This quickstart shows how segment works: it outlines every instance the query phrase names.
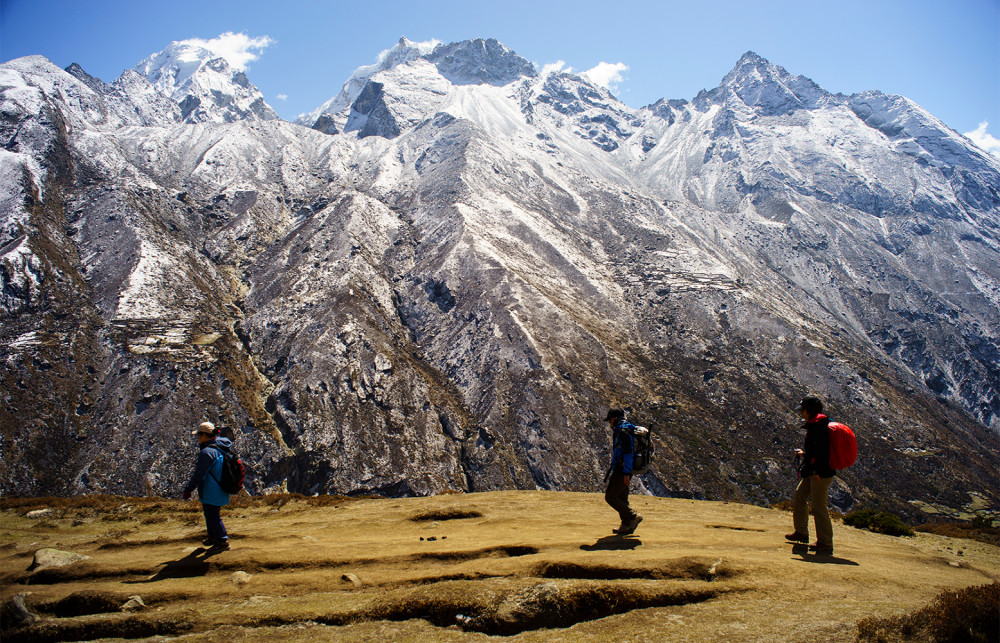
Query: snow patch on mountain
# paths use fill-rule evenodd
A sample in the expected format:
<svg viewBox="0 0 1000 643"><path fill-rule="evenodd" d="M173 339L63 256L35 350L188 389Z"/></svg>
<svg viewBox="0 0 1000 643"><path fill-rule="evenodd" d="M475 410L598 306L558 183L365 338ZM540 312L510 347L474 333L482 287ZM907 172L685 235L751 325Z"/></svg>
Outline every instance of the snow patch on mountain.
<svg viewBox="0 0 1000 643"><path fill-rule="evenodd" d="M139 257L129 276L127 284L120 295L114 319L120 321L134 319L168 319L175 323L188 321L179 317L176 301L172 301L180 290L187 290L176 281L183 271L174 257L143 238L140 242Z"/></svg>

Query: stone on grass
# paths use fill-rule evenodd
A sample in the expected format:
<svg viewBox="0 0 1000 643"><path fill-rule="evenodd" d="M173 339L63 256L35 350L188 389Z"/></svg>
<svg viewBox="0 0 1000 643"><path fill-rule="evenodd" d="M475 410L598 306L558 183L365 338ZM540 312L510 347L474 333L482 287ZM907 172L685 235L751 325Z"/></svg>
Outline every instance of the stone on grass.
<svg viewBox="0 0 1000 643"><path fill-rule="evenodd" d="M252 577L251 575L243 571L237 571L232 574L230 579L232 583L241 586L245 585L249 583Z"/></svg>
<svg viewBox="0 0 1000 643"><path fill-rule="evenodd" d="M128 601L121 606L120 610L123 612L143 611L146 607L145 603L139 595L134 595L129 597Z"/></svg>
<svg viewBox="0 0 1000 643"><path fill-rule="evenodd" d="M2 605L2 618L4 629L31 625L39 619L39 616L29 611L25 604L25 599L28 594L23 592L14 596Z"/></svg>
<svg viewBox="0 0 1000 643"><path fill-rule="evenodd" d="M356 587L363 587L364 585L363 581L360 580L359 577L352 573L346 573L342 575L342 580L346 581L350 583Z"/></svg>
<svg viewBox="0 0 1000 643"><path fill-rule="evenodd" d="M33 563L29 566L28 571L37 571L50 568L64 567L80 561L89 559L91 557L85 555L72 552L63 551L52 548L43 548L35 552Z"/></svg>

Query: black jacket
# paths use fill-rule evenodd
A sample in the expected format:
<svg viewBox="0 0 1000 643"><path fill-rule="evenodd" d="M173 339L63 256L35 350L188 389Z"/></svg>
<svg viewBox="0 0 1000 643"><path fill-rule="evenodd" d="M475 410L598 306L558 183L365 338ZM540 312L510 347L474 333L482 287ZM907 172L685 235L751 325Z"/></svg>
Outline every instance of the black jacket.
<svg viewBox="0 0 1000 643"><path fill-rule="evenodd" d="M825 415L819 414L814 421L803 424L802 428L806 430L803 461L799 470L802 478L818 474L822 478L834 477L836 472L829 467L830 446L829 429L829 420Z"/></svg>

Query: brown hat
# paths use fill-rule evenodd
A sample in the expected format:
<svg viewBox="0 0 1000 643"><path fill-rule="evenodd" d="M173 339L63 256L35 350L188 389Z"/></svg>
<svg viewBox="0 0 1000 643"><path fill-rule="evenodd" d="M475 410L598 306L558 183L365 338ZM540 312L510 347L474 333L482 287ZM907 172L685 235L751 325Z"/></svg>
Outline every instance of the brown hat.
<svg viewBox="0 0 1000 643"><path fill-rule="evenodd" d="M202 433L209 435L216 435L216 430L215 426L212 422L206 421L199 425L197 430L192 431L192 435L196 435Z"/></svg>

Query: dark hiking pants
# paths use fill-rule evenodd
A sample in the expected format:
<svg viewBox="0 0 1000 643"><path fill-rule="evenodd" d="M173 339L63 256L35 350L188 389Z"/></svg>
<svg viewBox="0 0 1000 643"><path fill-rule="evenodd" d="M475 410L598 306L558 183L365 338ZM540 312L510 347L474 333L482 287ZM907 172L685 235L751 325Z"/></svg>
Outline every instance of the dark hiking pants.
<svg viewBox="0 0 1000 643"><path fill-rule="evenodd" d="M209 538L219 541L224 541L228 540L228 535L221 518L220 511L221 507L213 505L203 504L203 511Z"/></svg>
<svg viewBox="0 0 1000 643"><path fill-rule="evenodd" d="M635 519L637 514L631 508L629 502L629 484L626 484L624 474L616 471L612 473L606 490L605 497L607 504L617 511L623 525Z"/></svg>

